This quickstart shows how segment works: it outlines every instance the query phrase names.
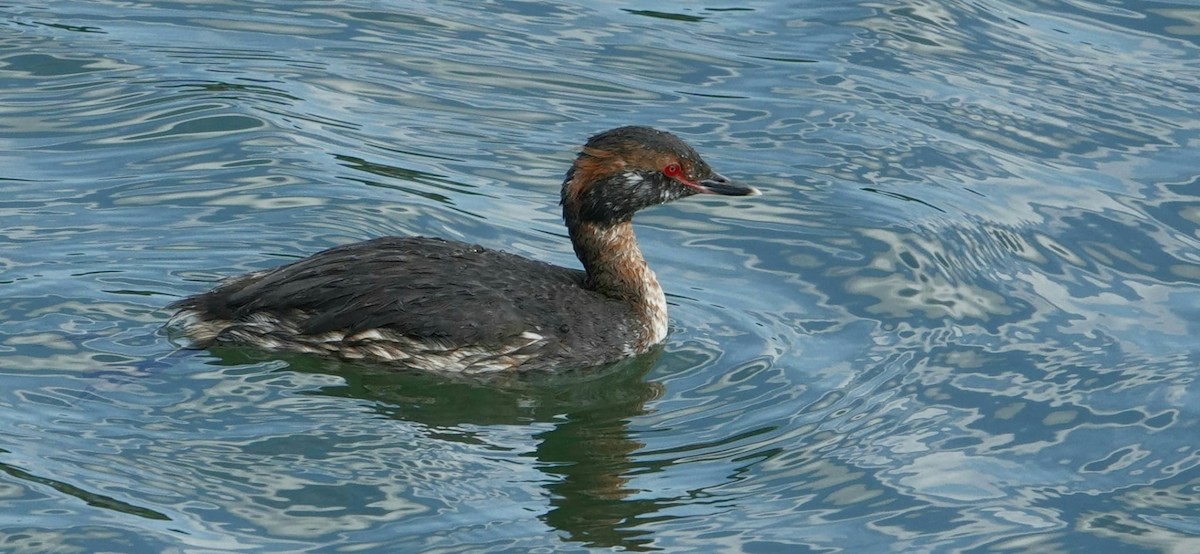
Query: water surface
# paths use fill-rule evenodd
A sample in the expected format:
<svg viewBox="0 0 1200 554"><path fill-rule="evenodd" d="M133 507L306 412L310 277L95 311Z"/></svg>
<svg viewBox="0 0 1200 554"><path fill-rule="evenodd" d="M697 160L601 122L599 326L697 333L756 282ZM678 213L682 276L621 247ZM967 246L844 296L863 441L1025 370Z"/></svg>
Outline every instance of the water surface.
<svg viewBox="0 0 1200 554"><path fill-rule="evenodd" d="M0 484L0 550L13 552L424 551L919 552L1187 552L1200 550L1200 395L1195 384L1200 332L1200 10L1186 2L919 1L694 3L664 11L660 3L466 2L62 1L0 6ZM557 188L578 144L592 133L625 123L669 128L696 146L719 172L753 183L766 194L754 199L691 199L639 215L638 236L671 302L672 334L662 351L599 372L492 382L462 380L237 349L182 351L161 331L167 303L239 272L278 265L327 247L386 234L446 236L574 267L556 204Z"/></svg>

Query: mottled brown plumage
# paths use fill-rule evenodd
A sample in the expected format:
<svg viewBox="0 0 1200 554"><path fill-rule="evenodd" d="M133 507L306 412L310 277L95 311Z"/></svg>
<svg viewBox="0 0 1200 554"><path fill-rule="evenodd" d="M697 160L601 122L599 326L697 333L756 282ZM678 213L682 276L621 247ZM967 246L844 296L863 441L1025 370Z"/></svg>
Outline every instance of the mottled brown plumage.
<svg viewBox="0 0 1200 554"><path fill-rule="evenodd" d="M175 302L181 329L201 348L216 343L245 344L350 358L394 362L415 367L458 372L571 368L601 364L646 351L666 337L666 305L662 290L638 249L630 221L638 209L698 193L737 195L757 194L753 188L735 184L713 172L690 147L673 135L643 127L622 127L591 137L566 175L561 196L564 218L584 271L564 268L460 242L420 237L388 237L332 248L283 267L236 277L210 291Z"/></svg>

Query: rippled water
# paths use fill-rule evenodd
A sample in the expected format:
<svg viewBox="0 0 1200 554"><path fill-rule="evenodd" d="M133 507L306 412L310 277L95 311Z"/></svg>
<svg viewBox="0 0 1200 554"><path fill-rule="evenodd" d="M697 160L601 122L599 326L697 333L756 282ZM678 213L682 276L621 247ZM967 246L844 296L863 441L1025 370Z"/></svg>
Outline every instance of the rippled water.
<svg viewBox="0 0 1200 554"><path fill-rule="evenodd" d="M904 552L982 550L1046 552L1200 552L1200 395L1195 380L1200 352L1200 11L1190 2L931 1L690 3L665 12L659 3L154 1L59 1L0 5L0 545L5 552L326 551L576 551L590 548L711 552ZM755 183L766 195L752 200L695 199L642 214L638 234L672 304L672 334L663 352L596 373L500 382L460 381L245 350L179 351L161 332L166 303L240 271L273 266L328 246L385 234L448 236L574 266L556 209L557 186L578 142L598 130L631 122L671 129L693 143L721 172Z"/></svg>

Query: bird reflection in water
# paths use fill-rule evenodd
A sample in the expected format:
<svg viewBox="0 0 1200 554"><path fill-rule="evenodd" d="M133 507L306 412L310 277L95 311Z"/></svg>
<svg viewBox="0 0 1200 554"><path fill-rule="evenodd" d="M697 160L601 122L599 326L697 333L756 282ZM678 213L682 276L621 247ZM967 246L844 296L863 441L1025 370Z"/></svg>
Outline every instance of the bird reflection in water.
<svg viewBox="0 0 1200 554"><path fill-rule="evenodd" d="M639 490L629 487L629 476L637 467L632 454L646 445L630 437L629 422L648 411L645 404L661 396L662 386L644 378L661 353L661 346L650 352L601 369L555 374L513 375L507 378L468 379L355 364L298 355L271 355L290 364L287 370L334 375L344 378L344 384L317 388L315 394L371 401L382 415L419 424L431 439L477 442L473 436L487 432L465 430L496 425L512 426L553 423L553 427L530 437L538 441L533 453L537 470L550 477L546 490L550 508L539 517L546 524L564 533L564 539L594 547L618 547L634 551L654 550L648 533L637 528L647 517L665 508L664 501L628 498ZM213 351L225 365L260 361L255 353L237 348L220 348Z"/></svg>

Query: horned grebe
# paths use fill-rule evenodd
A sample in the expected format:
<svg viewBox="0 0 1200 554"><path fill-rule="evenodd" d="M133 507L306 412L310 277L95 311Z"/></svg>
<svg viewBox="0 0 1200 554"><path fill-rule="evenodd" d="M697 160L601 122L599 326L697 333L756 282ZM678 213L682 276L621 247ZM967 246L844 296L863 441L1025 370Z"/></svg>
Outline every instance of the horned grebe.
<svg viewBox="0 0 1200 554"><path fill-rule="evenodd" d="M176 321L197 348L227 342L356 359L393 362L416 368L469 373L515 370L578 368L603 364L648 351L667 335L667 309L663 291L639 250L630 222L636 210L696 194L757 195L759 191L716 174L691 147L674 135L646 127L627 126L591 136L566 175L561 192L563 214L575 252L585 271L564 268L461 242L425 237L385 237L331 248L288 265L231 278L213 290L175 302Z"/></svg>

